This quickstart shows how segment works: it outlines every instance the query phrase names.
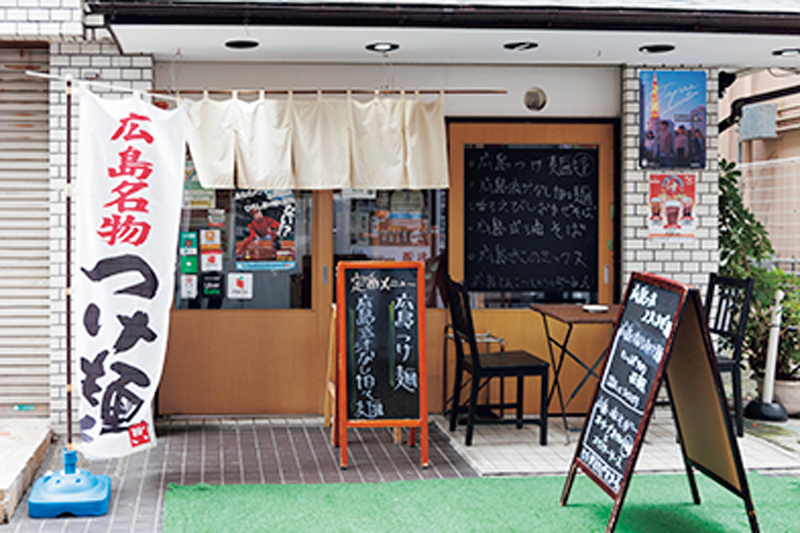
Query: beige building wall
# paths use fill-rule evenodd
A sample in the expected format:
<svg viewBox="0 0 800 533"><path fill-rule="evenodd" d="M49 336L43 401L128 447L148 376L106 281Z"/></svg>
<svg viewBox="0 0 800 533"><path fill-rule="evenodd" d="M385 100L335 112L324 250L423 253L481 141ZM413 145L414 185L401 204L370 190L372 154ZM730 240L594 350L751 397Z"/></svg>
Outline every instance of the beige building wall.
<svg viewBox="0 0 800 533"><path fill-rule="evenodd" d="M742 173L741 188L744 201L768 230L775 251L778 265L786 270L798 270L797 260L800 256L800 241L797 237L797 218L800 211L800 93L767 100L763 103L775 105L775 137L741 140L741 127L737 124L720 135L720 154L728 160L737 162ZM783 90L800 89L800 75L792 71L777 69L765 69L749 73L740 73L734 84L729 87L720 104L720 115L723 119L730 114L732 105L737 99Z"/></svg>

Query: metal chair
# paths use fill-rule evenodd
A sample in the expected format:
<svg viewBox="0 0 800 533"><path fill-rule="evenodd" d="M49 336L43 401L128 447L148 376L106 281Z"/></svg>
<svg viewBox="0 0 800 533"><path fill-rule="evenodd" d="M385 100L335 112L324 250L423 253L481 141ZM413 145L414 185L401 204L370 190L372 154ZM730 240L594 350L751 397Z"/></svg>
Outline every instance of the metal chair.
<svg viewBox="0 0 800 533"><path fill-rule="evenodd" d="M709 332L717 337L717 361L720 372L730 372L732 380L733 404L731 412L735 424L736 432L739 437L743 437L743 418L741 364L741 356L753 289L753 278L739 279L719 276L711 273L706 297L705 308ZM731 356L720 357L720 347Z"/></svg>
<svg viewBox="0 0 800 533"><path fill-rule="evenodd" d="M533 423L540 426L540 444L547 445L547 400L549 364L524 350L501 351L488 354L479 352L467 291L463 284L455 282L448 276L446 280L447 299L452 321L452 327L456 349L456 364L454 384L453 405L450 414L450 431L455 431L461 406L461 391L467 385L462 382L465 371L471 374L465 445L472 445L474 426L480 423L514 423L521 429L524 423ZM490 409L516 408L516 418L510 419L501 417L476 419L476 413L478 406L478 392L494 377L517 377L516 402L508 403L501 397L499 403L485 404L481 406ZM541 380L541 413L537 419L525 419L523 414L524 380L525 376L538 376Z"/></svg>

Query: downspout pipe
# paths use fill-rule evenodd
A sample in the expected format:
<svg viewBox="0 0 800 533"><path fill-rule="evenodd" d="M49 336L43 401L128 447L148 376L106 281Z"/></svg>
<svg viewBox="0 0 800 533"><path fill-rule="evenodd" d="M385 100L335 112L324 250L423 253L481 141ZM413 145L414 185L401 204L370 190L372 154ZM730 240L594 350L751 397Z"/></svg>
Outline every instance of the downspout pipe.
<svg viewBox="0 0 800 533"><path fill-rule="evenodd" d="M738 123L742 115L742 110L745 106L785 97L800 93L800 84L749 96L736 99L731 106L731 113L718 124L720 133L724 132L732 126Z"/></svg>

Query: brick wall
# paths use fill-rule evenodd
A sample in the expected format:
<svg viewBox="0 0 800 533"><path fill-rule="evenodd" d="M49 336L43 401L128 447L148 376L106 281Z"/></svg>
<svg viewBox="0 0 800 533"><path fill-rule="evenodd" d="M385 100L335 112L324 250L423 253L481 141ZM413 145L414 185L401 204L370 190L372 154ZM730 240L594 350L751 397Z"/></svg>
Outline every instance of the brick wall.
<svg viewBox="0 0 800 533"><path fill-rule="evenodd" d="M66 430L66 301L65 297L66 269L66 163L66 103L65 82L55 79L50 86L50 119L51 263L51 423L54 430L63 434ZM151 56L121 56L112 42L51 43L51 74L57 76L71 76L75 79L87 79L114 86L145 90L152 87L153 63ZM77 148L79 105L76 86L73 97L72 136L72 180L76 182ZM79 402L80 384L75 378L79 362L75 357L73 344L73 429L77 431L77 407ZM93 87L93 91L111 98L123 97L130 93L110 90L102 87ZM80 322L73 320L73 329ZM75 274L73 249L73 276ZM73 230L75 220L73 211Z"/></svg>
<svg viewBox="0 0 800 533"><path fill-rule="evenodd" d="M0 34L5 39L19 39L49 37L64 38L83 35L83 17L81 0L0 0Z"/></svg>
<svg viewBox="0 0 800 533"><path fill-rule="evenodd" d="M718 111L717 70L709 68L707 79L707 169L686 171L698 174L695 214L697 218L696 241L684 243L650 241L647 224L649 215L648 194L649 185L648 178L650 172L639 169L639 67L627 67L623 69L622 82L623 111L622 124L622 189L621 208L622 226L621 253L623 290L627 285L630 274L635 271L645 271L697 286L704 292L709 272L717 271L718 257L718 180L717 176L718 134Z"/></svg>

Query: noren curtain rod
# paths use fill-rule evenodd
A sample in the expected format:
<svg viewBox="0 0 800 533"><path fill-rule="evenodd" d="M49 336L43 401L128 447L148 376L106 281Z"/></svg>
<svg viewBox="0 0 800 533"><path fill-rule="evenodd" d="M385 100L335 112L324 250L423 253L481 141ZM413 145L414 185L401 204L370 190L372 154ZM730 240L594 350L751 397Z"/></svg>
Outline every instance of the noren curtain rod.
<svg viewBox="0 0 800 533"><path fill-rule="evenodd" d="M330 89L247 89L243 90L223 89L182 89L177 92L182 95L187 94L271 94L278 95L299 94L303 95L326 94L377 94L384 95L417 94L442 94L475 95L507 94L507 90L503 89L382 89ZM169 94L163 90L152 90L148 93L155 95Z"/></svg>
<svg viewBox="0 0 800 533"><path fill-rule="evenodd" d="M246 89L242 90L228 89L182 89L175 92L163 90L144 90L89 80L73 80L73 78L30 71L26 71L27 75L55 80L68 81L76 81L100 88L111 90L147 94L155 97L177 101L181 101L181 95L227 94L232 95L252 94L277 95L299 95L336 94L340 95L351 94L399 95L404 94L434 94L457 95L503 95L508 93L506 89L479 88L447 89L388 89L384 88L374 89L273 89Z"/></svg>

